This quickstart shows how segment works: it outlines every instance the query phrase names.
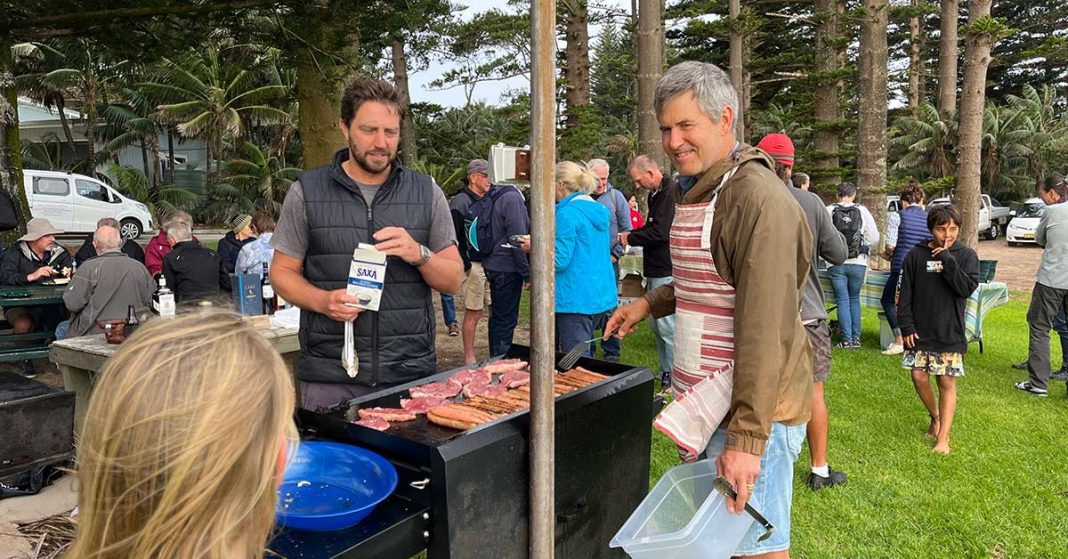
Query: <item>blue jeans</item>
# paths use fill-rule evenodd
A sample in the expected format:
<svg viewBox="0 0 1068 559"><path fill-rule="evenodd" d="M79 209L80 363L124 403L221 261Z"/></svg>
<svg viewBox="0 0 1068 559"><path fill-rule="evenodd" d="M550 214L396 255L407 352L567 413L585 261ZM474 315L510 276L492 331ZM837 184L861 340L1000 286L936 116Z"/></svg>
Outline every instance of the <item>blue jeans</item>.
<svg viewBox="0 0 1068 559"><path fill-rule="evenodd" d="M901 331L898 325L896 313L897 306L896 301L896 293L901 271L900 269L894 270L892 269L884 288L881 298L881 303L889 326L893 331L896 336L901 336Z"/></svg>
<svg viewBox="0 0 1068 559"><path fill-rule="evenodd" d="M760 472L751 495L759 502L759 510L776 529L770 538L762 542L756 541L765 532L759 524L754 523L733 555L738 556L748 556L787 550L790 546L790 520L792 501L794 464L801 450L806 434L806 424L790 426L774 422L763 454L760 459ZM714 434L702 456L715 460L722 452L727 437L726 429L720 428Z"/></svg>
<svg viewBox="0 0 1068 559"><path fill-rule="evenodd" d="M621 340L614 336L605 341L600 341L603 359L607 361L619 362L621 351ZM594 330L599 330L603 333L604 328L614 312L615 308L595 316L594 323ZM591 357L596 343L591 345Z"/></svg>
<svg viewBox="0 0 1068 559"><path fill-rule="evenodd" d="M489 355L494 356L504 355L510 347L513 340L514 330L518 322L519 306L522 292L523 280L522 276L516 272L500 272L485 270L487 278L490 285L492 305L492 311L488 321Z"/></svg>
<svg viewBox="0 0 1068 559"><path fill-rule="evenodd" d="M454 303L454 298L451 294L441 293L440 296L444 321L446 326L451 326L457 324L456 313Z"/></svg>
<svg viewBox="0 0 1068 559"><path fill-rule="evenodd" d="M861 313L860 292L865 278L866 266L857 264L842 264L828 267L828 273L834 290L839 323L841 327L844 341L859 341L861 336Z"/></svg>
<svg viewBox="0 0 1068 559"><path fill-rule="evenodd" d="M567 352L580 343L589 340L593 337L594 321L598 315L593 315L570 313L557 313L555 317L556 333L559 347L562 351ZM589 344L585 357L593 357L593 344Z"/></svg>
<svg viewBox="0 0 1068 559"><path fill-rule="evenodd" d="M1068 317L1062 309L1054 318L1052 324L1052 329L1058 333L1061 345L1062 355L1062 367L1068 366Z"/></svg>
<svg viewBox="0 0 1068 559"><path fill-rule="evenodd" d="M675 318L673 314L657 319L650 318L650 325L656 339L661 377L673 370ZM660 286L672 283L673 277L646 277L646 293Z"/></svg>
<svg viewBox="0 0 1068 559"><path fill-rule="evenodd" d="M55 339L60 340L66 339L69 335L70 325L70 320L64 320L59 323L54 331Z"/></svg>

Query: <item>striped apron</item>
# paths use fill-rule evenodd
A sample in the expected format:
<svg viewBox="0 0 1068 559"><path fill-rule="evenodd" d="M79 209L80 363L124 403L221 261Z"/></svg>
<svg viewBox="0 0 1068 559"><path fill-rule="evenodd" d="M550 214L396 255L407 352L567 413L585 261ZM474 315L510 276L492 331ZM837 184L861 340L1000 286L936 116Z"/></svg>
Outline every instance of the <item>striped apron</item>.
<svg viewBox="0 0 1068 559"><path fill-rule="evenodd" d="M695 460L704 449L730 409L734 360L734 321L735 289L718 274L710 250L710 235L718 193L737 170L736 166L725 175L709 203L677 205L670 235L670 247L676 304L675 353L671 386L676 399L655 419L654 426L674 441L687 461Z"/></svg>

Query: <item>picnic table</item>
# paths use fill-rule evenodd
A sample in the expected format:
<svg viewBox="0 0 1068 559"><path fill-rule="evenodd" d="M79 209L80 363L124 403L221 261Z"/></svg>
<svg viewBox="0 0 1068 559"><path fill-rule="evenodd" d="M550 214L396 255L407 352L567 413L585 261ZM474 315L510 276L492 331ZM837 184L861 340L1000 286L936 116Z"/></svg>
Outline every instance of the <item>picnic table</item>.
<svg viewBox="0 0 1068 559"><path fill-rule="evenodd" d="M1009 296L1007 285L1001 282L980 283L978 288L973 292L966 303L965 320L966 332L970 342L978 342L981 354L983 350L983 320L989 311L1008 302ZM886 283L890 275L888 271L875 271L868 269L861 289L860 300L862 307L882 309L881 298ZM828 305L835 305L835 296L827 269L821 269L818 273L823 294Z"/></svg>
<svg viewBox="0 0 1068 559"><path fill-rule="evenodd" d="M28 360L46 357L49 353L49 343L54 337L55 324L49 324L44 319L37 325L38 331L19 334L0 334L0 362ZM54 309L60 314L66 314L62 297L67 285L28 285L26 286L10 286L0 287L0 308L31 307L41 307L42 311Z"/></svg>
<svg viewBox="0 0 1068 559"><path fill-rule="evenodd" d="M122 345L107 344L103 334L91 334L85 336L75 337L53 342L49 356L50 360L56 364L63 378L64 388L75 393L75 406L74 429L76 434L80 433L95 377L103 368L106 362ZM258 330L278 352L284 355L299 352L298 330L294 328L272 328Z"/></svg>

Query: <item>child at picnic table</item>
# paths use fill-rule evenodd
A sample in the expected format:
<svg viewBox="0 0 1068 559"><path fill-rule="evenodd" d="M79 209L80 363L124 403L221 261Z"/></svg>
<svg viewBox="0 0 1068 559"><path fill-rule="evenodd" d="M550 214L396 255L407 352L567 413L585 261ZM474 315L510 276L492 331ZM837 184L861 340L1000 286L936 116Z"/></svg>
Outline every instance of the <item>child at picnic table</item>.
<svg viewBox="0 0 1068 559"><path fill-rule="evenodd" d="M960 231L961 213L954 205L935 206L928 212L927 225L934 237L916 245L905 258L901 276L898 317L906 350L902 359L902 366L911 370L913 384L930 417L927 436L935 439L934 452L944 454L950 453L949 435L956 406L956 377L964 375L963 354L967 352L968 343L965 331L965 303L979 285L978 258L974 250L956 242ZM935 377L939 395L937 406L929 377Z"/></svg>
<svg viewBox="0 0 1068 559"><path fill-rule="evenodd" d="M281 357L260 334L231 314L203 310L174 318L148 320L108 361L95 386L78 449L79 507L78 532L66 559L155 558L262 558L274 519L278 486L296 434L292 418L295 401L293 385Z"/></svg>

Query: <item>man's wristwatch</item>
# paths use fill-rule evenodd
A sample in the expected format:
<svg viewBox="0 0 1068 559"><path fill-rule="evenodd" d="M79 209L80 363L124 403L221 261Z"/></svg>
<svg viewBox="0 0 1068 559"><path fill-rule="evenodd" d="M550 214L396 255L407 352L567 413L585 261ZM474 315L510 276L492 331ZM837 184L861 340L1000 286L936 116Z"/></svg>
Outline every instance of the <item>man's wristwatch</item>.
<svg viewBox="0 0 1068 559"><path fill-rule="evenodd" d="M424 245L420 245L420 258L413 262L408 263L417 268L418 268L426 264L431 258L433 254L428 247Z"/></svg>

